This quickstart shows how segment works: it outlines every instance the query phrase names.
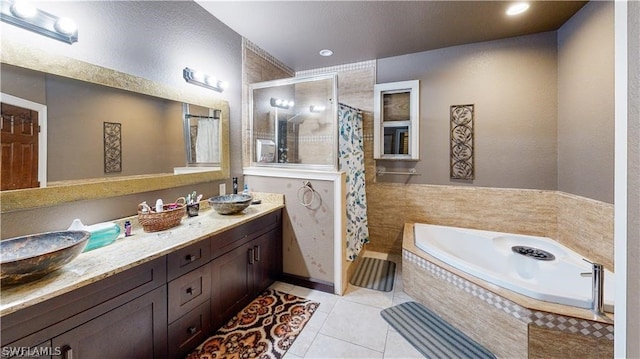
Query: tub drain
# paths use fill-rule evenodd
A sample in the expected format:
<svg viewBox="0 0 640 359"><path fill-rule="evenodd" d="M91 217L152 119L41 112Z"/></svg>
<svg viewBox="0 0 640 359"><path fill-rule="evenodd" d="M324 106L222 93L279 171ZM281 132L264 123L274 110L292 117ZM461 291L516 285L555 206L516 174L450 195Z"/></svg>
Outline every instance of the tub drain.
<svg viewBox="0 0 640 359"><path fill-rule="evenodd" d="M551 253L547 251L537 248L525 246L512 246L512 251L518 254L533 258L533 259L545 261L551 261L555 259L555 256Z"/></svg>

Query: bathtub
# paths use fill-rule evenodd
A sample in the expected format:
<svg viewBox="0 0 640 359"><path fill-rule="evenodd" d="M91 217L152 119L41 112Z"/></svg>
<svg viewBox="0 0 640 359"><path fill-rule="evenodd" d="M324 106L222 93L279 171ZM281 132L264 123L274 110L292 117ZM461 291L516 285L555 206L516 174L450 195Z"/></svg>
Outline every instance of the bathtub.
<svg viewBox="0 0 640 359"><path fill-rule="evenodd" d="M415 245L421 250L453 267L486 281L518 293L538 300L584 308L591 308L592 298L592 278L580 276L585 272L592 272L591 264L584 261L582 256L549 238L426 224L416 223L414 229ZM605 269L604 292L605 311L614 312L614 274ZM536 259L522 254L527 254L540 259Z"/></svg>

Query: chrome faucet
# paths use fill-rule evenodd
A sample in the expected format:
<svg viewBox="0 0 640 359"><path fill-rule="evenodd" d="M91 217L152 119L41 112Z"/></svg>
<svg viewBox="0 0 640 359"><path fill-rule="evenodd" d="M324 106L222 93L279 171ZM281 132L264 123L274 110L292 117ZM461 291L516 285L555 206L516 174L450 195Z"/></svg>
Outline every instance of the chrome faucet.
<svg viewBox="0 0 640 359"><path fill-rule="evenodd" d="M592 304L591 308L594 313L601 316L605 315L604 308L604 269L602 264L595 263L584 259L583 260L591 264L592 264L592 272L581 273L581 276L586 277L592 277Z"/></svg>

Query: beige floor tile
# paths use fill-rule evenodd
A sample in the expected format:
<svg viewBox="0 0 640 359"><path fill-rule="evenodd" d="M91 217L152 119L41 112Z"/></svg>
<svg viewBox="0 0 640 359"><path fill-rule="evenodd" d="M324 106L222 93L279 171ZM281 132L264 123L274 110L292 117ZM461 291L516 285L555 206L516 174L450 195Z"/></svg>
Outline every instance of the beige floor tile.
<svg viewBox="0 0 640 359"><path fill-rule="evenodd" d="M386 344L384 352L384 359L407 358L423 358L424 356L419 352L405 339L395 330L389 330L386 340Z"/></svg>
<svg viewBox="0 0 640 359"><path fill-rule="evenodd" d="M349 284L345 293L342 299L353 302L363 304L374 306L383 309L391 306L394 294L393 291L387 292L364 288L356 286Z"/></svg>
<svg viewBox="0 0 640 359"><path fill-rule="evenodd" d="M373 350L345 341L321 334L319 334L308 351L304 358L307 359L352 358L366 358L368 359L383 358L382 352Z"/></svg>
<svg viewBox="0 0 640 359"><path fill-rule="evenodd" d="M315 312L302 331L295 340L288 352L303 357L306 353L315 339L321 328L325 322L328 316L328 313Z"/></svg>
<svg viewBox="0 0 640 359"><path fill-rule="evenodd" d="M288 353L287 351L283 357L283 359L300 359L304 358L291 353L289 350Z"/></svg>
<svg viewBox="0 0 640 359"><path fill-rule="evenodd" d="M319 302L318 312L326 313L330 313L333 308L340 297L337 295L302 287L296 286L290 291L290 295L291 294L311 300Z"/></svg>
<svg viewBox="0 0 640 359"><path fill-rule="evenodd" d="M295 285L287 283L276 281L269 288L277 290L281 292L292 294L291 292L292 292L295 287Z"/></svg>
<svg viewBox="0 0 640 359"><path fill-rule="evenodd" d="M381 352L384 350L386 337L389 325L384 321L380 315L381 309L373 306L347 301L349 300L340 299L336 304L321 329L320 333L371 349Z"/></svg>

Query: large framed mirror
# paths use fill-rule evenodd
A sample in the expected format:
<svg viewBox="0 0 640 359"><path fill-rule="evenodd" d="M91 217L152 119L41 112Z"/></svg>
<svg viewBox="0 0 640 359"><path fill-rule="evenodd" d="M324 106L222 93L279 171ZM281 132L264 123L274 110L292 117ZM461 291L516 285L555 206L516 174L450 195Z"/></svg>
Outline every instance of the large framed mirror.
<svg viewBox="0 0 640 359"><path fill-rule="evenodd" d="M47 176L38 175L39 188L0 190L1 213L82 200L106 198L225 179L229 177L229 107L227 102L198 91L179 90L141 78L62 56L53 55L31 47L3 39L0 70L3 78L3 92L10 85L5 80L16 79L15 72L33 81L17 86L21 89L14 98L36 97L35 103L46 107L47 135L39 145L46 146L43 156L39 156ZM217 147L216 161L204 163L186 161L186 138L183 134L183 106L190 106L217 114L217 138L211 140ZM115 149L117 159L119 145L120 168L117 161L107 166L107 141L110 133L115 140L109 144ZM207 171L174 175L174 167L205 166ZM34 95L24 94L31 87L41 92Z"/></svg>

